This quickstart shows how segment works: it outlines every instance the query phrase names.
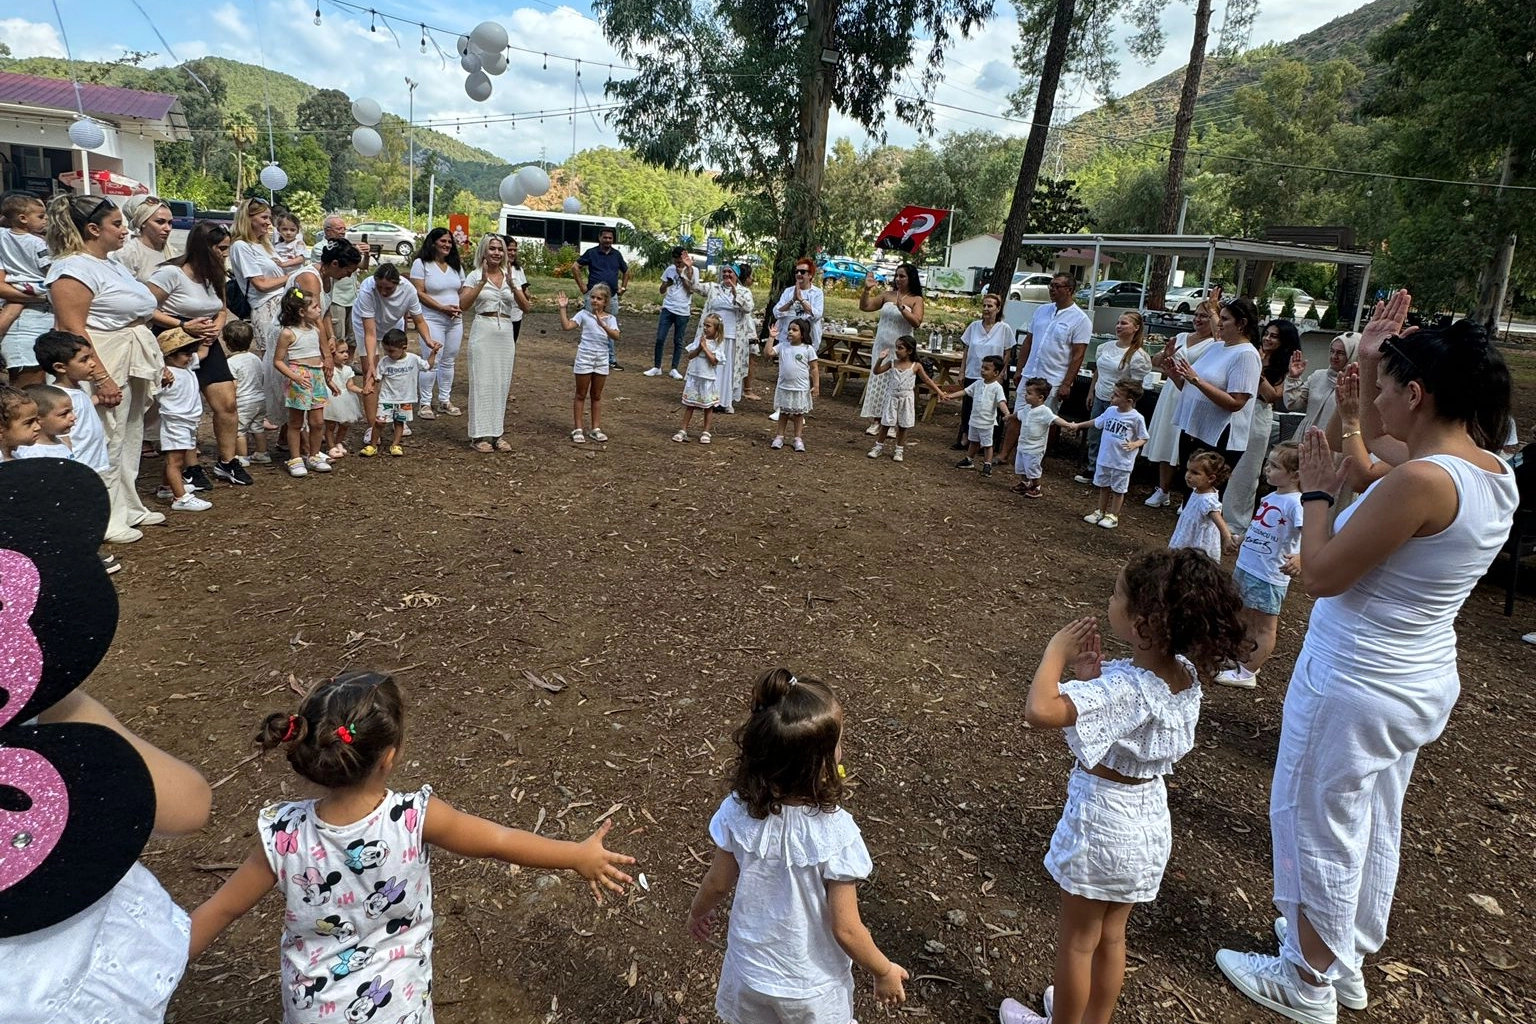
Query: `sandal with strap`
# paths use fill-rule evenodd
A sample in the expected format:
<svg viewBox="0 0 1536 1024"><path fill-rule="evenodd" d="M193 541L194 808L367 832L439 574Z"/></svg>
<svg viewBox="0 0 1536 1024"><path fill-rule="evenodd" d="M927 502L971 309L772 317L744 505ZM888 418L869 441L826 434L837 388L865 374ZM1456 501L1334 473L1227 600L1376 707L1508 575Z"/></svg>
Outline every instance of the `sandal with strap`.
<svg viewBox="0 0 1536 1024"><path fill-rule="evenodd" d="M494 444L495 451L502 452L510 452L514 450L508 441L504 438L497 438Z"/></svg>
<svg viewBox="0 0 1536 1024"><path fill-rule="evenodd" d="M586 443L587 439L583 431L579 428L574 430L570 434L570 438L573 443L578 444L582 444Z"/></svg>
<svg viewBox="0 0 1536 1024"><path fill-rule="evenodd" d="M490 454L493 450L491 443L482 439L472 443L471 448L475 451L482 454Z"/></svg>

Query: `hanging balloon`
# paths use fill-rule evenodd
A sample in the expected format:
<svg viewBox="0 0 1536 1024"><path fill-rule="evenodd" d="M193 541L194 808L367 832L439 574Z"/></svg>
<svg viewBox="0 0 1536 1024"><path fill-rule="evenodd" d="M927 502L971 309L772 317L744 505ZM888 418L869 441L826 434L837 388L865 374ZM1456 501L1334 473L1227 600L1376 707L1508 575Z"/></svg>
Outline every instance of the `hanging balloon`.
<svg viewBox="0 0 1536 1024"><path fill-rule="evenodd" d="M476 26L470 33L470 40L476 49L483 54L490 54L505 50L509 43L509 37L505 28L497 22L491 21L485 21Z"/></svg>
<svg viewBox="0 0 1536 1024"><path fill-rule="evenodd" d="M482 70L482 61L479 55L473 52L467 52L460 57L461 68L467 73L473 74Z"/></svg>
<svg viewBox="0 0 1536 1024"><path fill-rule="evenodd" d="M466 94L473 100L477 102L483 102L489 98L492 92L491 82L482 70L469 75L465 84Z"/></svg>
<svg viewBox="0 0 1536 1024"><path fill-rule="evenodd" d="M81 117L74 121L68 129L68 136L75 145L87 150L93 150L103 145L105 141L105 133L101 126L94 121Z"/></svg>
<svg viewBox="0 0 1536 1024"><path fill-rule="evenodd" d="M365 157L375 157L383 150L383 142L381 136L373 127L361 126L353 130L351 138L353 147L358 154Z"/></svg>
<svg viewBox="0 0 1536 1024"><path fill-rule="evenodd" d="M457 51L461 57L471 52L473 45L469 36L465 35L460 35L457 41Z"/></svg>
<svg viewBox="0 0 1536 1024"><path fill-rule="evenodd" d="M485 54L481 60L482 69L489 75L498 76L504 73L508 67L508 60L503 50Z"/></svg>
<svg viewBox="0 0 1536 1024"><path fill-rule="evenodd" d="M262 185L271 192L281 191L289 184L289 178L285 171L275 162L270 162L260 173L259 179Z"/></svg>
<svg viewBox="0 0 1536 1024"><path fill-rule="evenodd" d="M382 118L382 109L378 102L370 98L362 97L352 101L352 113L355 119L359 124L370 127L378 125Z"/></svg>
<svg viewBox="0 0 1536 1024"><path fill-rule="evenodd" d="M572 196L566 198L563 202L562 207L563 211L569 214L578 214L582 212L582 204L577 197Z"/></svg>
<svg viewBox="0 0 1536 1024"><path fill-rule="evenodd" d="M535 197L545 194L550 188L550 179L547 173L541 168L535 165L529 165L520 169L517 173L518 181L527 195Z"/></svg>
<svg viewBox="0 0 1536 1024"><path fill-rule="evenodd" d="M522 204L526 200L526 195L518 180L518 175L514 173L504 177L500 183L499 188L500 197L505 204L514 206Z"/></svg>

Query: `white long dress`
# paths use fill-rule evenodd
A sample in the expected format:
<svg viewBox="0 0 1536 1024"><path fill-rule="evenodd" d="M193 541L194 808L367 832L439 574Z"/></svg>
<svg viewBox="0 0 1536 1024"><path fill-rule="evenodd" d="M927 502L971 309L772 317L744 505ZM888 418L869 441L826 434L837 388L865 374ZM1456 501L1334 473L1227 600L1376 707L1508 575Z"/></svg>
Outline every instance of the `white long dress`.
<svg viewBox="0 0 1536 1024"><path fill-rule="evenodd" d="M1142 453L1149 462L1177 465L1180 431L1175 422L1181 391L1169 381L1165 381L1157 400L1149 430L1149 439ZM1193 366L1216 344L1214 337L1190 343L1188 334L1179 334L1172 342L1175 353L1183 352L1187 361Z"/></svg>
<svg viewBox="0 0 1536 1024"><path fill-rule="evenodd" d="M754 320L751 314L754 300L750 289L737 284L733 292L720 283L706 285L702 310L697 322L694 343L702 338L704 318L711 313L719 315L722 322L722 336L717 348L719 359L716 369L720 385L719 407L727 413L734 413L734 402L740 399Z"/></svg>
<svg viewBox="0 0 1536 1024"><path fill-rule="evenodd" d="M470 379L468 397L467 431L471 440L499 438L504 434L506 411L516 358L516 339L523 310L517 305L511 284L524 287L526 279L521 269L512 268L501 284L489 280L473 302L473 314L467 343ZM478 284L485 274L477 268L466 279L466 287Z"/></svg>
<svg viewBox="0 0 1536 1024"><path fill-rule="evenodd" d="M896 342L903 336L911 334L912 328L897 303L888 301L882 306L870 355L871 369L883 358L890 360L894 358ZM879 419L883 414L892 382L889 374L872 375L863 396L860 416L866 419Z"/></svg>

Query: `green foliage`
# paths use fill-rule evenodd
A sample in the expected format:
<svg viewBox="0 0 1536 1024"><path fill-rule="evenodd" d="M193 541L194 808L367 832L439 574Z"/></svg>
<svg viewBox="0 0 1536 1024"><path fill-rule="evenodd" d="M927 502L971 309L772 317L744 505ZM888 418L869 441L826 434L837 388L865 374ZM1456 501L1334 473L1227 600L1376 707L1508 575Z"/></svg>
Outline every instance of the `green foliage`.
<svg viewBox="0 0 1536 1024"><path fill-rule="evenodd" d="M902 164L893 207L909 204L955 209L953 228L954 238L965 238L982 232L1000 231L1006 218L1024 147L1024 139L1007 138L986 130L947 133L935 146L925 142L909 152Z"/></svg>
<svg viewBox="0 0 1536 1024"><path fill-rule="evenodd" d="M227 181L222 178L192 170L163 170L159 176L158 187L160 192L167 196L189 200L201 209L219 210L228 208L234 202L234 194Z"/></svg>
<svg viewBox="0 0 1536 1024"><path fill-rule="evenodd" d="M326 211L319 197L311 191L289 189L281 193L281 201L299 220L303 228L312 236L319 232Z"/></svg>
<svg viewBox="0 0 1536 1024"><path fill-rule="evenodd" d="M1287 290L1285 299L1280 312L1280 318L1294 322L1296 318L1296 311L1294 297L1294 290Z"/></svg>
<svg viewBox="0 0 1536 1024"><path fill-rule="evenodd" d="M677 231L684 220L691 220L695 223L694 234L699 236L708 218L725 203L726 194L712 175L665 169L644 162L633 152L604 147L579 152L565 164L563 170L572 179L586 209L595 214L625 217L644 232Z"/></svg>
<svg viewBox="0 0 1536 1024"><path fill-rule="evenodd" d="M836 253L850 253L869 249L875 234L899 204L895 196L905 153L895 147L883 146L855 150L848 138L839 138L832 144L822 194L822 231L828 249Z"/></svg>

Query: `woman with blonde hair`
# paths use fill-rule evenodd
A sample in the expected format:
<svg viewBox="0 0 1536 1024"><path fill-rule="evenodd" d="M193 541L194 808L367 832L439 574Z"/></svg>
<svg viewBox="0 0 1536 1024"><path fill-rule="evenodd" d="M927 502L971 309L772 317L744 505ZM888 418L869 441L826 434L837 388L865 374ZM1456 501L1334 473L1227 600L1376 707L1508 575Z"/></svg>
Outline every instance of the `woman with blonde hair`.
<svg viewBox="0 0 1536 1024"><path fill-rule="evenodd" d="M1175 422L1181 392L1177 381L1173 380L1173 360L1180 355L1192 366L1197 366L1201 358L1216 345L1215 328L1218 321L1220 294L1218 289L1198 307L1194 315L1194 331L1177 335L1165 345L1159 357L1159 368L1167 376L1158 397L1149 427L1149 439L1142 456L1159 467L1159 485L1144 503L1152 508L1170 506L1175 469L1179 464L1178 446L1181 433Z"/></svg>
<svg viewBox="0 0 1536 1024"><path fill-rule="evenodd" d="M105 538L109 543L128 543L140 539L139 526L165 523L165 515L146 509L136 487L143 442L144 419L153 391L159 387L164 365L161 349L146 324L167 296L160 288L137 281L129 270L110 258L125 242L129 233L121 212L108 198L66 194L55 197L48 205L46 238L53 260L46 279L57 328L90 341L101 369L91 383L107 444L109 466L102 474L110 498L110 517Z"/></svg>
<svg viewBox="0 0 1536 1024"><path fill-rule="evenodd" d="M170 242L172 227L172 211L160 198L151 195L130 197L122 206L122 213L132 235L117 253L116 260L128 269L141 282L148 283L155 270L163 263L180 255L180 250Z"/></svg>
<svg viewBox="0 0 1536 1024"><path fill-rule="evenodd" d="M1091 419L1096 419L1109 408L1115 387L1122 381L1134 381L1139 385L1152 368L1151 359L1144 350L1145 336L1144 318L1139 311L1129 310L1119 316L1115 329L1116 337L1100 344L1095 352L1090 391L1092 399ZM1090 428L1084 455L1084 471L1074 479L1079 483L1092 483L1102 430Z"/></svg>
<svg viewBox="0 0 1536 1024"><path fill-rule="evenodd" d="M500 235L489 233L482 236L476 248L473 267L459 293L459 308L472 312L467 346L470 377L467 428L472 448L479 453L512 451L503 435L507 402L513 375L517 341L523 316L532 306L525 290L527 279L517 260L517 240L504 240Z"/></svg>
<svg viewBox="0 0 1536 1024"><path fill-rule="evenodd" d="M288 282L288 274L278 265L271 239L273 223L271 206L265 201L253 198L242 201L236 209L229 260L232 275L250 307L249 319L253 330L252 351L261 356L269 380L278 376L272 368L272 355L278 330L279 299ZM286 420L286 413L282 406L281 389L275 392L269 386L266 416L270 423Z"/></svg>

